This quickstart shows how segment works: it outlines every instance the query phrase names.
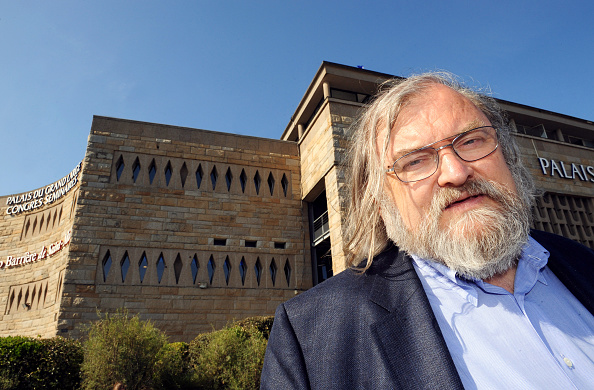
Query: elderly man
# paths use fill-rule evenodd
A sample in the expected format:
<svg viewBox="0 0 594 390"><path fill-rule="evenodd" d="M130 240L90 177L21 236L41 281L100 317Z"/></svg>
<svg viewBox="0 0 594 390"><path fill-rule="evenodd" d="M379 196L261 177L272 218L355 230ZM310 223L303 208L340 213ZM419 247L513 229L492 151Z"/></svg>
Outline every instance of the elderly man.
<svg viewBox="0 0 594 390"><path fill-rule="evenodd" d="M594 389L594 251L569 240L543 232L529 231L534 186L495 102L455 83L449 75L425 74L394 83L376 98L356 125L350 158L349 261L351 268L278 307L267 350L262 377L263 389L462 389Z"/></svg>

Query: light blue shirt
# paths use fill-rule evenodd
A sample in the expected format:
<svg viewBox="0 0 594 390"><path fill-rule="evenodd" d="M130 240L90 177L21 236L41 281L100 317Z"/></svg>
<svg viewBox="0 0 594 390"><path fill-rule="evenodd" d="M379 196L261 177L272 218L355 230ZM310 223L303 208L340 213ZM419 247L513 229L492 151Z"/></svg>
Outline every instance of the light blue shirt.
<svg viewBox="0 0 594 390"><path fill-rule="evenodd" d="M465 389L594 389L594 318L546 266L550 254L531 237L524 249L517 268L513 295L504 289L479 280L460 279L454 271L441 264L413 256L415 269L421 280Z"/></svg>

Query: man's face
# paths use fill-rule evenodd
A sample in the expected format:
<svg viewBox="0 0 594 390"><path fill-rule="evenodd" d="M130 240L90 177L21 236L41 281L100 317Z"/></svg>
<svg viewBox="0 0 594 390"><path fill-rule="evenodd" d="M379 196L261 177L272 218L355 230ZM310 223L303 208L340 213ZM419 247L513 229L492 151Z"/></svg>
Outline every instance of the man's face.
<svg viewBox="0 0 594 390"><path fill-rule="evenodd" d="M488 119L470 100L446 86L436 84L417 97L412 98L401 111L393 127L385 167L389 166L406 151L410 151L477 127L491 125ZM470 181L481 179L495 183L515 194L516 186L500 149L482 159L472 162L465 162L456 155L450 147L439 151L439 165L436 172L430 177L420 181L411 183L403 183L392 174L388 175L386 188L400 213L403 223L411 232L415 232L429 213L432 200L437 192L443 188L458 188ZM485 195L471 196L464 190L456 199L450 202L437 218L439 228L444 230L453 225L467 213L480 208L499 208L498 202ZM476 220L475 233L479 233L486 226L480 226L480 222ZM433 146L437 148L452 141L445 141ZM378 140L378 144L385 135L380 134Z"/></svg>

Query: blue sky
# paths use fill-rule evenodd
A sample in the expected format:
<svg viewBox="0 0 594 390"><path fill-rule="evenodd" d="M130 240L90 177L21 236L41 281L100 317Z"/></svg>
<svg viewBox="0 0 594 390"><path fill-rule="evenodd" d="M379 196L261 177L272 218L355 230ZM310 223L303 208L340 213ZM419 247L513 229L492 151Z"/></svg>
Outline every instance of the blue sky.
<svg viewBox="0 0 594 390"><path fill-rule="evenodd" d="M319 66L323 60L401 76L431 70L449 70L476 87L491 89L495 97L594 121L594 3L587 1L335 1L156 1L144 0L28 1L0 0L0 195L16 194L44 186L68 174L83 159L93 114L278 139Z"/></svg>

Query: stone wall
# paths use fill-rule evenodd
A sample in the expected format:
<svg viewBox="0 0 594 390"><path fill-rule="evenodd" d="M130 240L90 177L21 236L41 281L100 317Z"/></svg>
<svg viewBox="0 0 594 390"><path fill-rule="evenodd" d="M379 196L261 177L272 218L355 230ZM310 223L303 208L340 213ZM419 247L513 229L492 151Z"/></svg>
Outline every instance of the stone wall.
<svg viewBox="0 0 594 390"><path fill-rule="evenodd" d="M79 166L73 172L72 180L62 180L26 193L0 197L0 336L16 335L50 337L56 335L56 327L60 304L63 281L68 259L70 234L72 227L78 193ZM56 185L61 182L63 184L72 183L67 192L65 186Z"/></svg>
<svg viewBox="0 0 594 390"><path fill-rule="evenodd" d="M79 208L76 216L58 326L61 333L80 336L80 324L97 319L96 308L109 311L124 308L152 321L171 336L171 340L191 341L198 333L221 327L233 319L256 315L273 314L277 305L311 286L311 269L304 244L307 240L300 193L300 165L296 143L100 117L94 117L81 182Z"/></svg>

